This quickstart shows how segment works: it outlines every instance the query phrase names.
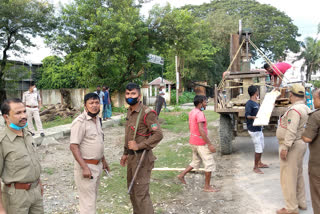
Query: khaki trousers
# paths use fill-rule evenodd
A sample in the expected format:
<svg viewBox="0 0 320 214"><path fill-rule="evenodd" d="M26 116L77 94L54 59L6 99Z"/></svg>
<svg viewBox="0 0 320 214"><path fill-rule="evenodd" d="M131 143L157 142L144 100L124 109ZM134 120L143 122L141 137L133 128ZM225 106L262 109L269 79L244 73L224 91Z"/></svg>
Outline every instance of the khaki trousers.
<svg viewBox="0 0 320 214"><path fill-rule="evenodd" d="M152 203L149 192L149 186L152 168L154 167L154 162L155 158L152 153L150 150L145 156L145 158L142 164L134 184L130 195L130 199L133 207L133 214L153 214L154 212ZM127 183L128 188L134 175L137 165L137 163L140 159L142 153L138 153L137 155L128 155L127 176Z"/></svg>
<svg viewBox="0 0 320 214"><path fill-rule="evenodd" d="M307 148L306 144L300 140L296 141L288 151L287 160L283 161L279 154L280 162L280 178L281 186L284 198L286 205L286 209L290 212L294 212L298 213L299 211L298 206L306 207L305 187L304 183L303 172L303 158ZM279 153L280 155L280 148Z"/></svg>
<svg viewBox="0 0 320 214"><path fill-rule="evenodd" d="M312 202L312 205L314 214L316 214L320 213L320 166L313 166L309 164L309 174L310 190Z"/></svg>
<svg viewBox="0 0 320 214"><path fill-rule="evenodd" d="M39 113L39 109L37 108L30 108L26 107L27 118L28 126L29 130L33 133L35 133L35 129L33 123L33 117L35 121L35 122L38 132L43 133L43 129Z"/></svg>
<svg viewBox="0 0 320 214"><path fill-rule="evenodd" d="M84 178L82 174L82 170L78 163L75 163L75 168L74 172L75 178L75 183L77 187L79 196L80 214L95 214L96 212L96 203L100 181L102 170L102 164L101 161L98 165L88 164L89 169L90 168L93 179L85 178Z"/></svg>
<svg viewBox="0 0 320 214"><path fill-rule="evenodd" d="M39 184L35 187L28 190L19 189L15 189L12 184L12 187L8 187L4 185L3 187L2 194L2 198L3 204L7 214L42 214L44 213L43 202L43 198L41 194L41 189Z"/></svg>

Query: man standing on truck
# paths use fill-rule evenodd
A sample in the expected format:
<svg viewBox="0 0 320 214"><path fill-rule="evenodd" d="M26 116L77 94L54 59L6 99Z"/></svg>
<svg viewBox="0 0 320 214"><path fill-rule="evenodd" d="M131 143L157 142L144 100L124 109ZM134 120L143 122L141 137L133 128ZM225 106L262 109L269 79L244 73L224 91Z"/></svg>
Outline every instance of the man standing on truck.
<svg viewBox="0 0 320 214"><path fill-rule="evenodd" d="M291 68L292 66L289 64L284 62L280 62L275 64L271 67L268 63L264 64L264 68L268 73L271 77L271 81L272 79L274 83L274 87L280 87L281 83L282 83L282 79L287 70ZM279 79L278 81L278 77L279 75Z"/></svg>
<svg viewBox="0 0 320 214"><path fill-rule="evenodd" d="M259 91L257 87L258 86L251 85L248 89L249 97L250 95L250 100L248 100L245 106L245 114L247 125L248 132L254 144L255 150L254 166L253 171L256 173L261 174L265 174L259 169L262 168L269 168L268 165L262 163L261 160L262 155L264 147L264 137L261 126L253 126L253 123L259 110L259 104L257 103L259 96Z"/></svg>

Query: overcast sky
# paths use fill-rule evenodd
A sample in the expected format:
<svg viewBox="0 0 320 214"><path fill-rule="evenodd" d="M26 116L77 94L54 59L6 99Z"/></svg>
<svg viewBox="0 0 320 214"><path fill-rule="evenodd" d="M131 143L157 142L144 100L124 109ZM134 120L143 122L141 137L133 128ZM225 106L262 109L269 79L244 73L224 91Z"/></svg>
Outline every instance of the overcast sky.
<svg viewBox="0 0 320 214"><path fill-rule="evenodd" d="M302 33L300 40L302 40L308 36L315 36L317 32L317 26L320 21L320 14L319 10L320 6L320 0L305 0L301 1L289 0L257 0L258 2L271 5L277 8L285 13L293 19L294 24L298 26L300 35ZM141 13L147 16L148 12L154 4L159 4L163 6L168 2L175 7L180 7L184 5L189 4L197 5L210 2L210 0L154 0L149 3L145 4L141 11ZM39 42L38 48L32 48L29 50L33 53L28 55L20 58L20 61L23 61L36 63L40 63L42 59L47 56L52 55L50 49L46 48L43 43ZM70 2L73 0L48 0L58 6L59 2L65 4Z"/></svg>

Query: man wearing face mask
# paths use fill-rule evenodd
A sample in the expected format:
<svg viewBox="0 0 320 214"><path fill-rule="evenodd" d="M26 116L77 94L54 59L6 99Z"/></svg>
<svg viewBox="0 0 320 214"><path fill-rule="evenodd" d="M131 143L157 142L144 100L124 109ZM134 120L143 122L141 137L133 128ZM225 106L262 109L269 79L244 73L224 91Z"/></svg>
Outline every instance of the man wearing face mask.
<svg viewBox="0 0 320 214"><path fill-rule="evenodd" d="M178 174L178 178L183 184L187 184L186 183L184 176L194 168L198 169L202 160L205 170L205 179L204 192L218 192L220 189L215 188L210 185L211 175L212 172L215 171L215 164L214 160L213 155L216 151L214 146L208 138L207 123L205 116L203 112L206 108L207 104L207 100L206 96L200 95L196 95L194 98L194 103L195 107L189 114L189 120L190 138L189 142L191 146L193 155L192 161L188 167L179 175Z"/></svg>
<svg viewBox="0 0 320 214"><path fill-rule="evenodd" d="M248 93L250 97L250 100L248 100L245 106L245 114L248 132L254 144L255 150L254 166L253 171L258 174L265 174L259 169L262 168L268 168L268 165L262 163L261 160L262 155L264 147L264 137L261 126L253 126L253 123L259 110L258 97L259 99L259 91L257 87L258 86L251 85L248 89Z"/></svg>
<svg viewBox="0 0 320 214"><path fill-rule="evenodd" d="M154 166L155 157L153 154L152 149L160 142L163 137L161 129L158 122L156 113L148 107L143 105L140 100L141 99L140 86L134 83L129 83L126 87L125 95L126 101L130 106L127 113L127 121L125 131L125 139L124 152L119 163L123 166L127 165L127 180L128 188L132 180L138 164L144 150L146 150L145 157L142 161L141 167L138 173L131 191L130 198L133 208L133 214L153 214L154 212L152 202L150 198L149 189L150 178L152 169ZM137 130L135 135L135 129Z"/></svg>
<svg viewBox="0 0 320 214"><path fill-rule="evenodd" d="M74 171L75 183L78 189L80 206L80 214L96 214L96 203L99 185L102 172L104 170L110 171L109 167L104 156L104 145L103 143L104 139L100 121L98 116L100 109L100 97L95 93L90 93L85 95L84 102L85 111L74 120L71 128L70 145L70 149L72 152L75 159L74 166Z"/></svg>
<svg viewBox="0 0 320 214"><path fill-rule="evenodd" d="M23 98L22 100L26 107L28 122L28 127L34 137L35 131L35 129L33 123L33 118L35 121L38 132L40 132L41 137L44 137L45 135L43 131L42 125L40 117L39 111L41 107L41 99L37 91L37 89L34 83L35 82L30 83L29 90L23 93Z"/></svg>
<svg viewBox="0 0 320 214"><path fill-rule="evenodd" d="M305 104L305 88L300 84L292 84L289 94L289 99L292 104L280 119L276 133L279 143L280 174L280 181L286 206L284 208L277 210L277 214L298 214L300 209L307 209L304 180L303 175L303 158L307 148L302 139L302 134L308 119L308 115L311 111L309 107Z"/></svg>
<svg viewBox="0 0 320 214"><path fill-rule="evenodd" d="M44 214L43 203L43 189L40 180L40 176L41 168L39 160L33 146L34 142L33 138L30 132L25 129L27 122L26 108L20 99L14 98L3 101L1 108L2 116L4 117L6 125L4 129L0 134L0 175L1 179L4 184L0 189L0 213L15 214L19 213L24 214Z"/></svg>

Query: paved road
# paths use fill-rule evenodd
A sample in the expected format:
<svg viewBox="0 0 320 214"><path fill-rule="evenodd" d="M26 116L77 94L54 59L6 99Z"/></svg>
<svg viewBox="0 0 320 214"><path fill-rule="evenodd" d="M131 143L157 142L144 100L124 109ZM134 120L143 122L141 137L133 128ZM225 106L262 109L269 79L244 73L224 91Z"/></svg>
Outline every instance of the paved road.
<svg viewBox="0 0 320 214"><path fill-rule="evenodd" d="M279 173L280 169L278 157L278 144L275 137L265 137L265 148L262 160L265 163L269 164L270 168L268 169L263 169L265 174L259 175L252 172L253 164L253 156L254 150L253 145L249 137L237 137L233 145L234 151L232 155L237 167L240 169L237 174L235 180L235 184L254 198L256 199L255 203L259 206L260 210L256 213L271 214L275 214L276 210L284 206L284 201L282 195L280 184L280 177ZM308 211L300 211L300 214L313 214L310 196L307 168L309 154L308 150L304 159L304 174L307 197Z"/></svg>

